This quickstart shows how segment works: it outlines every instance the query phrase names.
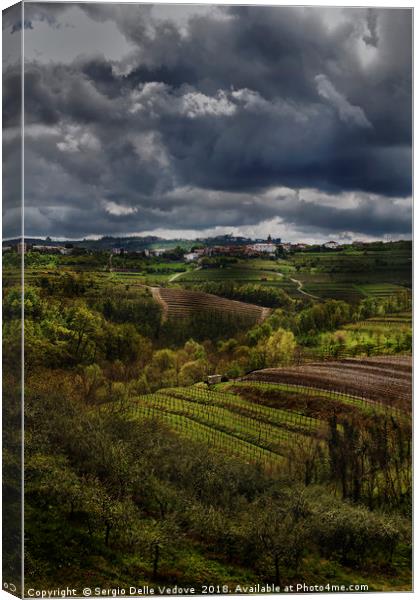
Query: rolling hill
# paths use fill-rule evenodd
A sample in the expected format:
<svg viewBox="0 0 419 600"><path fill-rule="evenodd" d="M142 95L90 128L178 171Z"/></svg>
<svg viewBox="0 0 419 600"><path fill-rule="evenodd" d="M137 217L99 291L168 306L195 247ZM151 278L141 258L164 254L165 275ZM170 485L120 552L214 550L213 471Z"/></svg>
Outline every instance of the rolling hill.
<svg viewBox="0 0 419 600"><path fill-rule="evenodd" d="M162 421L183 436L203 441L222 452L237 456L247 461L260 463L270 471L281 470L287 461L295 460L295 448L305 457L316 447L326 456L328 451L330 419L335 417L340 429L347 419L354 417L360 422L370 423L370 419L389 418L395 427L410 427L411 356L381 356L372 358L353 359L255 371L243 378L211 387L201 384L185 387L167 388L138 397L129 404L132 418L154 418Z"/></svg>
<svg viewBox="0 0 419 600"><path fill-rule="evenodd" d="M163 312L163 319L180 318L186 318L191 316L195 313L205 311L218 311L241 316L255 322L262 322L270 313L272 309L251 304L224 298L212 294L175 288L152 287L151 289L154 299L162 306Z"/></svg>

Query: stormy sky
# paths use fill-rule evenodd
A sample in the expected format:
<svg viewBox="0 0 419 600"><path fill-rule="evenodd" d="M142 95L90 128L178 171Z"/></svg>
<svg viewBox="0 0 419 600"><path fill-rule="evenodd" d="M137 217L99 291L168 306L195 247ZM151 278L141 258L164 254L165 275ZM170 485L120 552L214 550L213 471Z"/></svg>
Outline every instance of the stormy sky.
<svg viewBox="0 0 419 600"><path fill-rule="evenodd" d="M70 238L93 236L147 234L193 237L221 233L245 234L254 237L276 236L292 241L340 240L411 237L411 52L411 11L402 9L192 6L123 4L31 3L24 7L25 79L25 234ZM4 92L6 96L5 169L14 172L19 132L15 86L19 67L12 53L4 58ZM4 36L12 47L23 30L14 12L4 14ZM13 235L15 215L5 189L4 229Z"/></svg>

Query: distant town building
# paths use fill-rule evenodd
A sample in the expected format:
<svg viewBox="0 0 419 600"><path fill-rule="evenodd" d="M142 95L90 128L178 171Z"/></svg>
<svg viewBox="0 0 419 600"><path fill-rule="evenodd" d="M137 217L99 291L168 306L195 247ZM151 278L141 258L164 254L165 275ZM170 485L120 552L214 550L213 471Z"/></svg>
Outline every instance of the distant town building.
<svg viewBox="0 0 419 600"><path fill-rule="evenodd" d="M112 254L118 255L123 254L123 248L118 247L114 247L113 249L112 247Z"/></svg>
<svg viewBox="0 0 419 600"><path fill-rule="evenodd" d="M271 243L256 243L247 246L247 249L256 253L271 254L275 254L276 250L276 245Z"/></svg>
<svg viewBox="0 0 419 600"><path fill-rule="evenodd" d="M329 241L325 243L324 242L323 247L330 249L336 249L340 246L339 245L336 241Z"/></svg>
<svg viewBox="0 0 419 600"><path fill-rule="evenodd" d="M213 246L205 249L204 255L210 256L223 255L238 255L243 252L243 248L240 246Z"/></svg>
<svg viewBox="0 0 419 600"><path fill-rule="evenodd" d="M153 249L150 251L153 256L158 257L163 255L166 251L166 249L164 248L156 248L158 249Z"/></svg>
<svg viewBox="0 0 419 600"><path fill-rule="evenodd" d="M196 252L191 252L184 254L184 260L188 262L192 262L199 259L200 256L201 255Z"/></svg>
<svg viewBox="0 0 419 600"><path fill-rule="evenodd" d="M2 246L2 251L3 253L8 252L10 252L12 250L12 246Z"/></svg>
<svg viewBox="0 0 419 600"><path fill-rule="evenodd" d="M24 242L19 242L17 245L17 250L18 254L24 254L28 249L27 244Z"/></svg>
<svg viewBox="0 0 419 600"><path fill-rule="evenodd" d="M66 248L65 246L49 245L33 245L31 249L36 252L54 254L61 254L65 255L73 253L72 252L72 248Z"/></svg>

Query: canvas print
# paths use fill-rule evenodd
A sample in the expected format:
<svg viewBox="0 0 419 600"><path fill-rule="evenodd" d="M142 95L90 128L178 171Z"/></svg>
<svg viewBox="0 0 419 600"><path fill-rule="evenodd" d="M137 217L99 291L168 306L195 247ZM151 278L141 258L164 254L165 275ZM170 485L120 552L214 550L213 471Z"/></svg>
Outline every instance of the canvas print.
<svg viewBox="0 0 419 600"><path fill-rule="evenodd" d="M20 2L3 13L3 590L26 598L411 591L412 483L412 10L408 8L250 6L67 2Z"/></svg>

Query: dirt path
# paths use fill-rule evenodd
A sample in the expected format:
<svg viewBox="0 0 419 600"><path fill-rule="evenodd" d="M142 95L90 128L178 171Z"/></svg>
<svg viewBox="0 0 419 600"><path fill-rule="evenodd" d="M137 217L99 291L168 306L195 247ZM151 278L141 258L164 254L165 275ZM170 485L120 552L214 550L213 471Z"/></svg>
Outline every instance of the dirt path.
<svg viewBox="0 0 419 600"><path fill-rule="evenodd" d="M298 291L302 294L312 298L321 300L321 298L320 297L309 293L303 290L303 284L301 281L290 277L290 280L293 282L297 284Z"/></svg>
<svg viewBox="0 0 419 600"><path fill-rule="evenodd" d="M168 279L168 283L170 283L174 281L179 277L187 272L188 271L182 271L177 273Z"/></svg>
<svg viewBox="0 0 419 600"><path fill-rule="evenodd" d="M177 273L168 279L168 283L170 283L174 281L179 277L189 272L190 271L183 271L178 273ZM197 271L203 268L200 266L198 266L198 267L193 270L195 271Z"/></svg>

